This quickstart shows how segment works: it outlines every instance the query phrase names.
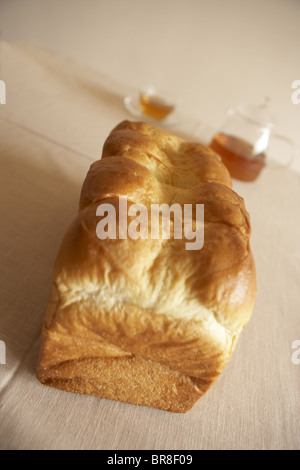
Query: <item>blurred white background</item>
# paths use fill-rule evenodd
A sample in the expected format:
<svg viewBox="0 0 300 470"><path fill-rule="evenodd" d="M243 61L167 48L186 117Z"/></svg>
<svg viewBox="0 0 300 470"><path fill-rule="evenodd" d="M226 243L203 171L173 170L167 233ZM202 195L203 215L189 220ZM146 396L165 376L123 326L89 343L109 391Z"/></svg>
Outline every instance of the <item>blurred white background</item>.
<svg viewBox="0 0 300 470"><path fill-rule="evenodd" d="M293 104L291 100L292 91L291 85L294 80L300 80L300 0L93 0L0 0L0 25L2 41L22 41L29 42L55 50L103 73L122 83L138 88L149 83L168 90L179 99L181 111L218 128L223 123L226 109L241 102L259 102L265 95L272 99L272 110L277 119L277 130L294 140L300 149L300 105ZM300 172L300 155L291 166Z"/></svg>

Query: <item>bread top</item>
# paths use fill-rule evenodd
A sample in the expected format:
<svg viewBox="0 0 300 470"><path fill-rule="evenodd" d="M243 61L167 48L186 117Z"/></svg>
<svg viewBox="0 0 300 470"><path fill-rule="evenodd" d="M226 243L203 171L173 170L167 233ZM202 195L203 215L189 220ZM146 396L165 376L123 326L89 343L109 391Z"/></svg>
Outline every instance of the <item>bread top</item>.
<svg viewBox="0 0 300 470"><path fill-rule="evenodd" d="M250 319L256 294L256 279L254 262L249 243L250 223L243 199L231 189L231 178L219 156L206 147L198 143L190 143L146 123L125 121L115 127L105 142L101 159L92 164L82 187L78 215L71 225L65 236L56 259L54 277L60 300L60 312L75 303L80 306L85 300L93 298L108 311L118 311L118 306L130 305L152 316L159 315L171 320L198 323L224 340L224 333L235 337ZM99 204L109 203L115 206L118 215L119 196L127 196L128 204L143 204L150 210L150 204L204 204L204 244L201 250L186 250L186 239L120 239L99 239L96 234L96 226L99 220L95 213Z"/></svg>

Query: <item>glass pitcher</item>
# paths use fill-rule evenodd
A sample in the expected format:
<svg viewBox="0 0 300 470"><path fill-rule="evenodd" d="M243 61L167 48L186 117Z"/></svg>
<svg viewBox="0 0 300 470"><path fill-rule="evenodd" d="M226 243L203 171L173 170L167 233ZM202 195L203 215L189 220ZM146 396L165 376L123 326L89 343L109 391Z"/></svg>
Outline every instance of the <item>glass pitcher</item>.
<svg viewBox="0 0 300 470"><path fill-rule="evenodd" d="M295 153L295 147L292 141L284 136L274 133L275 122L269 111L269 106L270 102L269 98L265 98L259 105L242 104L233 109L228 110L228 117L224 125L213 137L209 145L212 150L219 154L230 173L233 178L244 181L253 181L257 178L261 171L270 161L266 156L266 152L271 138L283 141L290 146L288 157L279 162L272 161L272 165L277 167L290 165Z"/></svg>

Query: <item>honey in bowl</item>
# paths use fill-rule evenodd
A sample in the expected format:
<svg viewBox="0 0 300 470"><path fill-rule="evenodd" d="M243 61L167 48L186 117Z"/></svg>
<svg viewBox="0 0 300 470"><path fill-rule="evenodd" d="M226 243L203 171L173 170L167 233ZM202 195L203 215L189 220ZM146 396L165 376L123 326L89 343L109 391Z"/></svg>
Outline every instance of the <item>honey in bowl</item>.
<svg viewBox="0 0 300 470"><path fill-rule="evenodd" d="M142 93L140 95L140 108L142 113L147 116L151 118L156 120L160 120L164 119L174 110L174 106L162 98L154 94Z"/></svg>
<svg viewBox="0 0 300 470"><path fill-rule="evenodd" d="M261 153L256 155L253 154L253 149L252 145L242 139L229 135L221 133L217 133L209 145L209 147L214 151L219 154L232 177L236 179L249 182L255 180L265 165L265 154Z"/></svg>

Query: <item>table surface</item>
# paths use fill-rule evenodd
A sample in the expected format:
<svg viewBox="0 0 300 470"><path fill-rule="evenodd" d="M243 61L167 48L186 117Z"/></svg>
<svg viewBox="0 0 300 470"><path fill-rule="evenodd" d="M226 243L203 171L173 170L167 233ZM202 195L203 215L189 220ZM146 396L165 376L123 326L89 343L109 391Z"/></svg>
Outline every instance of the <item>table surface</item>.
<svg viewBox="0 0 300 470"><path fill-rule="evenodd" d="M38 343L44 312L51 285L53 264L62 236L76 212L81 185L91 163L100 156L103 143L111 129L121 120L132 118L123 105L123 97L134 90L100 72L52 51L26 44L2 43L1 51L2 77L8 85L7 104L0 107L1 211L1 295L0 339L6 344L6 364L0 364L0 449L187 449L300 449L300 365L293 358L298 358L292 344L300 338L299 306L300 302L300 220L299 216L300 178L294 171L265 169L255 183L234 182L234 188L244 199L252 220L252 246L258 272L258 295L251 321L241 336L236 349L225 370L211 390L185 416L86 396L78 396L40 385L35 376ZM212 128L201 121L197 138L205 140ZM173 131L180 133L184 126Z"/></svg>

